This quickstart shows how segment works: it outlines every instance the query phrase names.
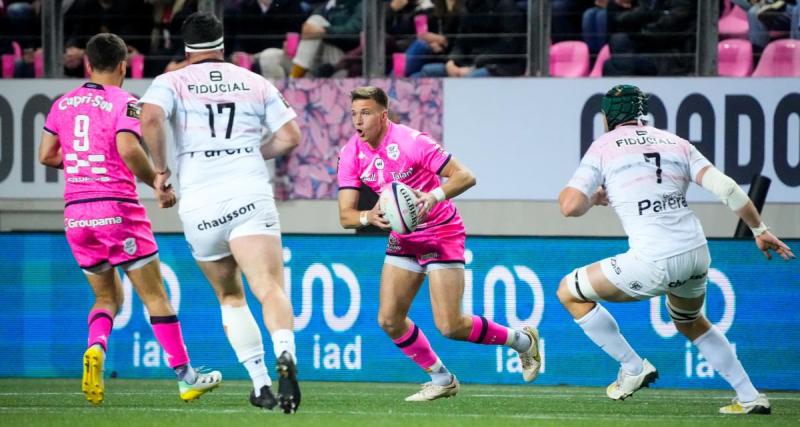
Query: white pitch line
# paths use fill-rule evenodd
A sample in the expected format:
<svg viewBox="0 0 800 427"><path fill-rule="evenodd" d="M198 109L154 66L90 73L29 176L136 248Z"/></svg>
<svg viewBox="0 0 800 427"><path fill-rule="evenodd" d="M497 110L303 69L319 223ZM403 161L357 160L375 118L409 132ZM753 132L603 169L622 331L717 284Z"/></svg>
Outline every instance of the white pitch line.
<svg viewBox="0 0 800 427"><path fill-rule="evenodd" d="M224 409L190 408L181 409L175 408L141 408L129 407L113 408L109 407L101 408L55 408L48 406L40 406L27 408L9 407L0 407L0 410L16 413L34 411L38 413L55 413L63 415L72 412L78 412L86 414L107 414L113 411L130 412L141 412L196 413L219 414L247 413L251 414L270 413L253 409ZM515 419L548 420L582 420L593 421L600 420L619 421L619 415L577 415L565 413L541 414L485 414L463 413L448 413L446 417L467 418L481 418L485 417ZM400 417L405 416L430 418L432 414L425 412L413 412L391 411L376 412L364 411L348 411L302 410L297 414L324 415L350 415L375 417L376 416L385 416ZM673 419L686 421L686 415L660 415L644 414L640 415L626 414L624 419L631 420L652 421L656 419ZM693 414L691 418L720 419L724 416L707 414ZM279 410L272 413L280 414Z"/></svg>

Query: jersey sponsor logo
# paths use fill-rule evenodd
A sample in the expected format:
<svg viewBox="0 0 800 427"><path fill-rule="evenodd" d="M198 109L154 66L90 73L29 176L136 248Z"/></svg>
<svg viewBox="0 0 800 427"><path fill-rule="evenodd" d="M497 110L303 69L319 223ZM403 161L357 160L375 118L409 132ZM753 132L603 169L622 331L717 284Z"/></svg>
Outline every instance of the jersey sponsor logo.
<svg viewBox="0 0 800 427"><path fill-rule="evenodd" d="M678 143L669 139L664 138L660 138L649 136L640 136L636 138L622 138L615 141L616 147L635 145L674 145Z"/></svg>
<svg viewBox="0 0 800 427"><path fill-rule="evenodd" d="M243 82L235 82L231 83L224 83L202 84L192 84L186 85L190 93L197 94L210 94L219 93L242 92L252 90Z"/></svg>
<svg viewBox="0 0 800 427"><path fill-rule="evenodd" d="M72 183L98 182L110 182L112 179L107 176L100 177L68 177L65 181Z"/></svg>
<svg viewBox="0 0 800 427"><path fill-rule="evenodd" d="M92 228L120 224L122 223L122 217L118 216L113 217L100 218L86 219L80 219L80 220L68 218L65 219L65 228Z"/></svg>
<svg viewBox="0 0 800 427"><path fill-rule="evenodd" d="M644 213L648 211L655 213L660 213L669 210L675 210L687 207L688 204L684 193L678 191L666 194L659 199L643 199L638 202L638 213L640 216Z"/></svg>
<svg viewBox="0 0 800 427"><path fill-rule="evenodd" d="M629 283L629 287L630 289L638 291L638 290L642 289L643 285L638 281L633 281Z"/></svg>
<svg viewBox="0 0 800 427"><path fill-rule="evenodd" d="M390 235L387 241L387 252L399 252L403 249L402 248L399 241L398 240L394 235Z"/></svg>
<svg viewBox="0 0 800 427"><path fill-rule="evenodd" d="M379 170L383 170L385 165L383 160L379 158L376 158L374 164L375 168Z"/></svg>
<svg viewBox="0 0 800 427"><path fill-rule="evenodd" d="M209 150L194 152L190 152L190 158L194 158L196 154L198 156L202 155L206 158L211 158L237 154L248 153L253 153L256 149L253 147L245 147L243 148L230 149L222 150Z"/></svg>
<svg viewBox="0 0 800 427"><path fill-rule="evenodd" d="M137 249L137 244L135 238L132 237L125 239L123 243L123 251L129 255L133 255L136 253Z"/></svg>
<svg viewBox="0 0 800 427"><path fill-rule="evenodd" d="M106 112L111 112L113 109L113 104L110 102L105 100L102 95L96 95L92 96L88 95L76 95L74 96L61 98L58 104L58 108L63 111L70 107L75 108L85 104Z"/></svg>
<svg viewBox="0 0 800 427"><path fill-rule="evenodd" d="M409 167L409 169L405 171L397 172L390 172L391 175L394 181L399 181L403 180L409 177L414 173L414 169L413 167Z"/></svg>
<svg viewBox="0 0 800 427"><path fill-rule="evenodd" d="M399 157L400 153L398 144L389 144L386 149L387 151L387 156L391 159L396 161Z"/></svg>
<svg viewBox="0 0 800 427"><path fill-rule="evenodd" d="M362 176L361 178L362 182L366 183L369 182L373 182L377 181L377 175L374 173L371 174L367 176Z"/></svg>
<svg viewBox="0 0 800 427"><path fill-rule="evenodd" d="M255 203L250 203L246 205L238 208L218 218L210 220L204 220L196 226L198 230L203 231L219 227L229 222L254 210L255 210Z"/></svg>
<svg viewBox="0 0 800 427"><path fill-rule="evenodd" d="M141 112L141 109L137 104L133 103L129 103L128 105L127 103L126 116L137 120L141 119L140 118Z"/></svg>
<svg viewBox="0 0 800 427"><path fill-rule="evenodd" d="M420 260L436 259L440 258L440 256L438 252L430 252L420 256Z"/></svg>

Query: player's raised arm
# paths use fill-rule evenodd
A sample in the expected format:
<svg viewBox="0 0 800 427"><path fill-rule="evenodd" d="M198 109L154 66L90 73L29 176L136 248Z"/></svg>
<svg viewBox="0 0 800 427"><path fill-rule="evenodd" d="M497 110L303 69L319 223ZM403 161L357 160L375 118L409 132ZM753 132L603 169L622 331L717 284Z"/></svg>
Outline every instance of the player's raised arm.
<svg viewBox="0 0 800 427"><path fill-rule="evenodd" d="M41 141L38 154L40 163L46 166L61 169L63 169L63 164L62 153L59 142L58 137L46 131L42 131Z"/></svg>
<svg viewBox="0 0 800 427"><path fill-rule="evenodd" d="M299 126L295 120L291 120L282 126L273 134L271 139L263 144L260 149L262 156L265 160L288 154L298 146L301 139L301 135Z"/></svg>
<svg viewBox="0 0 800 427"><path fill-rule="evenodd" d="M695 182L714 194L746 223L752 231L757 247L763 252L767 259L771 259L770 250L774 250L785 260L796 257L790 248L783 242L771 233L769 229L763 222L753 203L735 181L714 167L709 165L700 170L696 176Z"/></svg>

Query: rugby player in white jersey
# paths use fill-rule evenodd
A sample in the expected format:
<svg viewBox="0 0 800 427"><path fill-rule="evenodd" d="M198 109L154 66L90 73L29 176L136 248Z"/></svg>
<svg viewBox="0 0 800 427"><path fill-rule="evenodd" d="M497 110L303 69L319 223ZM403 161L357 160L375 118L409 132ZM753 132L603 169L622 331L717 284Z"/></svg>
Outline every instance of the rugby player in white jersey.
<svg viewBox="0 0 800 427"><path fill-rule="evenodd" d="M574 175L559 196L561 212L566 216L582 216L594 205L611 205L616 211L629 238L629 251L574 270L562 279L558 291L560 301L591 340L621 364L617 380L607 387L608 398L621 401L659 377L656 368L637 354L622 335L616 321L598 301L623 302L643 300L666 294L667 310L677 329L696 345L705 358L735 390L737 395L732 404L719 408L722 414L769 414L771 410L769 400L755 389L729 341L703 314L710 255L701 225L686 203L685 193L690 182L694 182L713 193L751 227L757 246L769 260L773 250L786 260L795 257L790 248L772 234L747 196L733 180L719 171L688 141L670 133L646 125L643 118L648 111L646 96L635 86L617 85L604 95L602 106L607 132L591 145Z"/></svg>
<svg viewBox="0 0 800 427"><path fill-rule="evenodd" d="M239 361L245 366L253 382L250 401L253 405L271 410L278 404L285 413L294 413L300 402L300 392L297 382L292 306L284 290L281 236L278 216L269 175L264 160L287 154L299 144L300 136L295 114L275 87L261 76L223 61L223 25L212 13L199 12L187 17L182 28L188 67L158 76L142 98L142 133L158 173L155 183L156 191L167 191L170 175L165 152L167 119L171 122L174 137L180 200L179 215L194 258L213 287L221 306L223 327ZM277 399L271 388L271 382L264 363L264 350L260 329L246 302L241 275L243 271L251 291L261 304L264 322L272 337L279 378ZM264 127L270 136L262 140Z"/></svg>

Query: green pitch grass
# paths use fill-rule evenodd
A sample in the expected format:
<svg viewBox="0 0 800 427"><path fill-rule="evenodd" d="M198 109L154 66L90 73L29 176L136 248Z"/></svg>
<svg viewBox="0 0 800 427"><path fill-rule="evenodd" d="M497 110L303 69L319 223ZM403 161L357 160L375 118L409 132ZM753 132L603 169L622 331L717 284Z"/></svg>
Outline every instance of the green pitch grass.
<svg viewBox="0 0 800 427"><path fill-rule="evenodd" d="M402 398L418 390L415 384L303 382L303 398L299 412L291 416L276 412L267 412L251 406L247 399L251 384L241 381L230 381L193 403L179 401L176 383L171 381L107 380L105 404L93 408L80 393L80 379L0 379L0 426L110 426L115 427L138 426L229 426L238 427L272 425L289 426L433 426L456 425L460 426L567 425L649 425L700 425L704 426L755 425L800 425L800 393L769 392L774 414L767 416L723 416L716 413L719 407L729 402L733 392L720 390L707 391L663 389L645 389L623 402L609 401L601 388L463 385L458 397L423 403L406 403Z"/></svg>

